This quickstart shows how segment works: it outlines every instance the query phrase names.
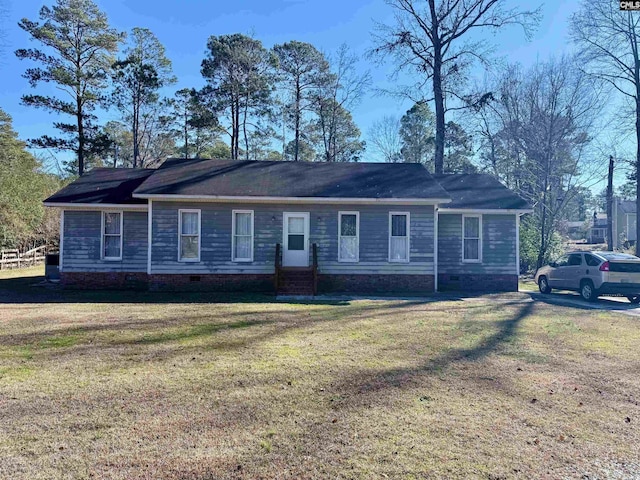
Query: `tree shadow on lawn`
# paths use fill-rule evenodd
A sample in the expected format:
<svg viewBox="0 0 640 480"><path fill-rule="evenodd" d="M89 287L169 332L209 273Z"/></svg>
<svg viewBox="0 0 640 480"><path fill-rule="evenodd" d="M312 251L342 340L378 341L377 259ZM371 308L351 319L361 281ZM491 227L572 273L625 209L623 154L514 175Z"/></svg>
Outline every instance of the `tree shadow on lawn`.
<svg viewBox="0 0 640 480"><path fill-rule="evenodd" d="M80 318L74 325L31 332L0 335L0 344L12 347L33 349L33 354L53 360L81 354L99 355L102 349L109 354L113 354L115 348L126 348L120 354L127 355L128 347L154 347L154 359L160 360L201 350L235 350L260 343L296 330L313 332L317 327L332 329L332 325L342 328L350 324L373 318L382 320L386 317L395 317L402 313L399 307L405 306L417 315L417 321L421 313L436 321L440 315L451 315L452 308L473 311L483 309L489 312L522 303L518 301L463 306L439 304L430 302L425 310L416 312L415 308L423 303L405 302L374 304L360 302L346 305L319 304L314 308L297 309L295 305L287 309L260 310L256 309L235 311L215 310L208 312L190 312L182 316L159 313L157 318L151 315L141 319L120 321L116 319L94 323L89 319L85 325ZM220 337L216 335L228 330L242 332L231 340L227 337ZM183 342L194 341L198 344L188 345ZM108 333L106 337L98 337L103 333Z"/></svg>
<svg viewBox="0 0 640 480"><path fill-rule="evenodd" d="M535 305L534 301L521 304L519 310L510 318L494 322L498 330L472 347L450 349L414 367L396 368L373 372L364 372L341 379L339 383L333 384L330 388L339 393L376 393L389 388L403 388L415 385L418 377L442 371L454 364L459 362L478 361L495 352L504 344L513 341L516 337L516 331L521 322L531 315ZM502 309L508 305L502 304L496 307Z"/></svg>
<svg viewBox="0 0 640 480"><path fill-rule="evenodd" d="M231 349L240 348L279 336L296 329L312 329L319 325L340 322L343 327L347 321L359 321L372 310L382 310L379 306L359 304L347 306L319 305L315 308L301 310L294 308L278 309L227 311L220 309L207 312L189 312L177 317L171 312L134 320L127 319L122 321L115 319L95 323L95 313L87 312L86 325L81 318L72 325L23 333L9 333L0 335L0 344L11 347L33 349L38 356L46 356L51 359L88 353L99 354L102 349L112 352L112 348L142 346L160 346L163 353L158 359L184 354L190 350L182 342L203 339L209 344L193 346L193 349ZM244 332L232 342L227 339L218 338L217 334L227 330L236 330ZM98 337L104 333L109 334L105 337Z"/></svg>
<svg viewBox="0 0 640 480"><path fill-rule="evenodd" d="M583 300L576 292L556 292L549 294L544 294L536 292L524 292L535 301L544 303L549 305L553 305L584 310L620 311L636 310L640 309L640 305L613 300L613 297L600 297L594 302L588 302Z"/></svg>
<svg viewBox="0 0 640 480"><path fill-rule="evenodd" d="M399 308L412 305L421 305L443 301L456 301L462 302L466 299L485 297L483 293L446 292L419 296L412 295L408 296L398 295L394 296L378 295L322 295L312 298L278 298L270 293L254 293L203 291L158 292L136 289L123 289L85 290L63 289L61 285L44 283L44 277L18 277L0 280L0 304L28 304L91 303L101 304L120 303L166 304L185 303L280 303L304 305L348 305L355 301L382 301L403 302L390 307Z"/></svg>
<svg viewBox="0 0 640 480"><path fill-rule="evenodd" d="M288 300L277 300L273 294L265 293L219 292L212 291L174 292L169 291L155 292L137 289L118 290L114 289L94 290L82 290L64 289L59 285L47 285L41 284L45 277L19 277L7 279L0 279L0 304L33 304L88 303L105 304L122 303L165 304L188 303L280 303L346 305L348 301L340 299Z"/></svg>

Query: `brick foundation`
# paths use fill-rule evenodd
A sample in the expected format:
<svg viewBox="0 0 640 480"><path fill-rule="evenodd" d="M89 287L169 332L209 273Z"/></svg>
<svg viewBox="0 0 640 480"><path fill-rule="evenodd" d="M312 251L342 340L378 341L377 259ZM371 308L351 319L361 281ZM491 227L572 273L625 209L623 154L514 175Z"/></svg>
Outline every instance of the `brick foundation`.
<svg viewBox="0 0 640 480"><path fill-rule="evenodd" d="M129 289L143 290L147 289L148 283L148 277L146 273L138 272L60 272L60 279L61 283L65 288L74 289L94 290L103 289Z"/></svg>
<svg viewBox="0 0 640 480"><path fill-rule="evenodd" d="M320 274L318 277L318 293L323 294L340 293L372 295L370 294L383 295L426 295L434 292L434 275L412 275L368 274L355 275L349 274Z"/></svg>
<svg viewBox="0 0 640 480"><path fill-rule="evenodd" d="M474 274L438 274L439 291L485 292L505 292L518 291L518 275Z"/></svg>
<svg viewBox="0 0 640 480"><path fill-rule="evenodd" d="M274 293L274 277L270 274L153 274L149 276L149 290L156 291L201 291L224 292L247 292Z"/></svg>
<svg viewBox="0 0 640 480"><path fill-rule="evenodd" d="M139 272L61 272L61 282L66 288L79 289L132 289L160 291L194 291L247 292L274 293L273 274L183 274L149 275ZM359 275L345 274L318 274L318 294L325 294L404 295L426 295L434 292L434 275L396 275L374 274ZM439 274L439 291L487 292L518 291L518 279L517 275L458 274Z"/></svg>

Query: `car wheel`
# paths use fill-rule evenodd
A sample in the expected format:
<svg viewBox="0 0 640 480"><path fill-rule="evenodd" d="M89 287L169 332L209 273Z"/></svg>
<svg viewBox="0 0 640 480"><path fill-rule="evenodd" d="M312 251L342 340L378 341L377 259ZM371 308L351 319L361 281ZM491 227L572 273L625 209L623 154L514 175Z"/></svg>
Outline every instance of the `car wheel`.
<svg viewBox="0 0 640 480"><path fill-rule="evenodd" d="M630 303L635 304L639 304L640 302L640 296L627 296L627 300L628 299Z"/></svg>
<svg viewBox="0 0 640 480"><path fill-rule="evenodd" d="M550 293L553 289L549 286L548 281L546 276L541 276L538 281L538 283L539 289L541 293L546 294Z"/></svg>
<svg viewBox="0 0 640 480"><path fill-rule="evenodd" d="M584 301L592 302L596 301L598 296L593 284L590 280L582 282L580 289L580 295Z"/></svg>

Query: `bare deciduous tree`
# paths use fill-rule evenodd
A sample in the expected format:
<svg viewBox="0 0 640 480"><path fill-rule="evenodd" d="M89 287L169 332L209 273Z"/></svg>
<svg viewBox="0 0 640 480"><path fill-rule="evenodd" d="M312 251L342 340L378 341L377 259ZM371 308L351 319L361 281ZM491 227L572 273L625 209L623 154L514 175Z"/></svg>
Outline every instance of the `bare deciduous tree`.
<svg viewBox="0 0 640 480"><path fill-rule="evenodd" d="M360 131L353 121L350 110L359 103L371 82L370 72L359 73L357 69L358 57L350 51L347 45L343 43L338 50L337 54L330 58L332 76L328 76L323 86L319 90L314 107L317 116L316 129L322 145L322 153L319 157L328 162L357 160L365 145L360 140Z"/></svg>
<svg viewBox="0 0 640 480"><path fill-rule="evenodd" d="M618 2L606 1L602 2L582 2L582 9L571 18L571 36L580 49L580 57L584 63L584 68L587 73L606 82L630 103L634 112L633 119L635 123L636 143L635 167L636 187L637 219L640 219L640 38L640 16L634 11L620 11ZM636 238L640 238L640 221L636 221ZM640 246L636 241L636 254L640 254Z"/></svg>
<svg viewBox="0 0 640 480"><path fill-rule="evenodd" d="M399 134L400 128L400 122L398 118L393 116L385 116L373 123L368 132L368 137L369 143L373 146L373 150L386 162L393 163L403 161L401 150L402 146L402 141Z"/></svg>
<svg viewBox="0 0 640 480"><path fill-rule="evenodd" d="M596 84L579 70L573 57L564 57L537 64L526 72L517 66L509 67L496 82L493 99L482 108L481 124L485 139L482 146L487 167L510 187L514 189L534 206L534 214L538 231L538 249L536 262L538 267L547 259L547 250L557 225L567 205L582 188L592 186L602 181L606 175L600 156L594 154L591 148L592 138L601 109L600 95Z"/></svg>
<svg viewBox="0 0 640 480"><path fill-rule="evenodd" d="M525 11L518 9L505 9L505 0L429 0L425 2L417 0L386 0L395 13L395 23L391 26L380 24L375 38L376 46L372 53L377 55L391 56L395 59L398 69L412 71L420 77L416 87L419 91L430 82L430 94L426 101L434 101L436 118L435 154L434 161L436 173L443 173L446 126L445 115L448 99L462 99L461 89L464 85L469 67L476 62L487 63L490 49L486 41L474 39L472 32L481 29L496 29L515 24L522 26L528 36L539 19L539 10Z"/></svg>

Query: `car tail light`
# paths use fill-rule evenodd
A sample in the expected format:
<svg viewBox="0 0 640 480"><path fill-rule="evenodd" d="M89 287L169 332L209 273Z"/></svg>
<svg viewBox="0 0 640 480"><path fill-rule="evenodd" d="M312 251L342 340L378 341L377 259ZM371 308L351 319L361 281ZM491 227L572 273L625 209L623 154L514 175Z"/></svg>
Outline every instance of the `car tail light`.
<svg viewBox="0 0 640 480"><path fill-rule="evenodd" d="M610 271L610 265L608 261L606 261L602 263L599 268L600 271L606 272Z"/></svg>

